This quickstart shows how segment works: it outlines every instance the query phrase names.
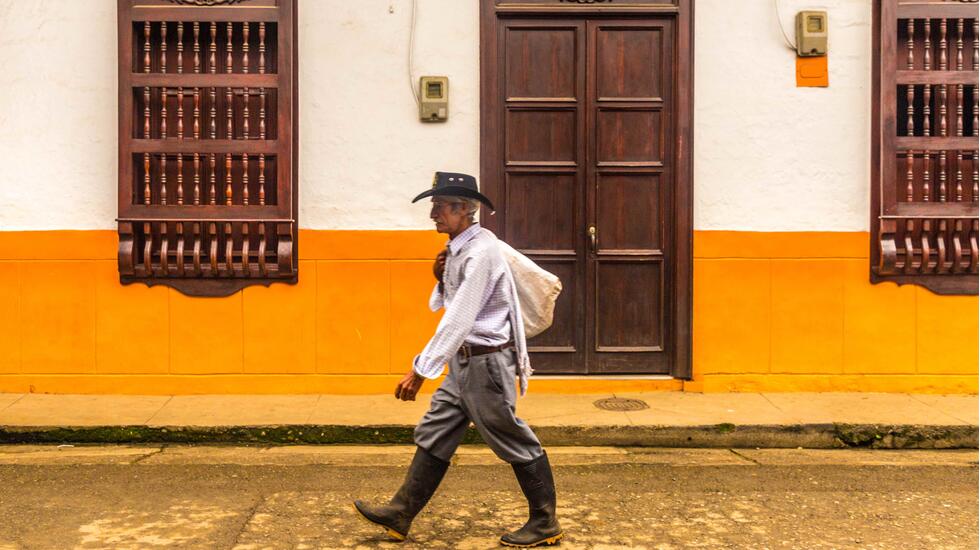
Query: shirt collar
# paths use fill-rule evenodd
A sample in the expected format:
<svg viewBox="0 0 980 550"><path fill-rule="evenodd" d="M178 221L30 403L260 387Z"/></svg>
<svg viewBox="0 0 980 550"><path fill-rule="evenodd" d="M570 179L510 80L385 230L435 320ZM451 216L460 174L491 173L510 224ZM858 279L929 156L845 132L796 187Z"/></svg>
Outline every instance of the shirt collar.
<svg viewBox="0 0 980 550"><path fill-rule="evenodd" d="M449 250L452 255L457 255L464 245L477 235L481 228L479 223L474 223L461 233L449 241L448 246Z"/></svg>

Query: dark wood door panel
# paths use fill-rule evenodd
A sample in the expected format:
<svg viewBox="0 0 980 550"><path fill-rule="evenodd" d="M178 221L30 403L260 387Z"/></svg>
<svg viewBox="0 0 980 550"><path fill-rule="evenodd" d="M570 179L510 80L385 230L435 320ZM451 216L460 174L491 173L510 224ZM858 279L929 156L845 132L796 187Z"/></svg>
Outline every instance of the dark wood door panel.
<svg viewBox="0 0 980 550"><path fill-rule="evenodd" d="M506 235L510 245L527 253L544 252L573 256L577 253L579 232L582 222L581 216L575 215L582 207L581 201L582 191L579 185L580 177L574 172L562 173L528 172L507 174L505 183L508 212Z"/></svg>
<svg viewBox="0 0 980 550"><path fill-rule="evenodd" d="M581 26L550 27L532 26L508 26L505 38L505 49L506 99L510 101L524 99L574 99L578 97L577 81L579 76L577 55Z"/></svg>
<svg viewBox="0 0 980 550"><path fill-rule="evenodd" d="M507 112L506 129L506 157L508 165L523 164L577 165L577 111L573 108L531 109L520 107L509 107Z"/></svg>
<svg viewBox="0 0 980 550"><path fill-rule="evenodd" d="M597 262L596 277L595 309L596 313L595 352L651 352L663 350L663 265L662 261L645 259L628 261L616 260L601 260Z"/></svg>
<svg viewBox="0 0 980 550"><path fill-rule="evenodd" d="M543 268L555 274L561 279L563 288L556 305L554 323L547 331L529 341L529 345L532 351L541 351L547 348L562 348L561 351L569 351L576 352L580 350L579 319L582 305L579 295L581 287L576 264L574 258L561 259L553 259L538 257L533 259Z"/></svg>
<svg viewBox="0 0 980 550"><path fill-rule="evenodd" d="M596 205L597 249L599 255L612 253L661 252L663 244L662 213L662 206L665 201L662 197L661 173L599 173L596 180Z"/></svg>
<svg viewBox="0 0 980 550"><path fill-rule="evenodd" d="M598 108L596 115L596 159L599 166L645 165L650 166L663 166L665 133L664 121L660 110L646 109L620 109Z"/></svg>
<svg viewBox="0 0 980 550"><path fill-rule="evenodd" d="M596 29L596 93L599 101L614 100L631 100L635 99L656 100L662 98L665 86L664 79L664 54L666 50L663 27L652 26L600 26Z"/></svg>

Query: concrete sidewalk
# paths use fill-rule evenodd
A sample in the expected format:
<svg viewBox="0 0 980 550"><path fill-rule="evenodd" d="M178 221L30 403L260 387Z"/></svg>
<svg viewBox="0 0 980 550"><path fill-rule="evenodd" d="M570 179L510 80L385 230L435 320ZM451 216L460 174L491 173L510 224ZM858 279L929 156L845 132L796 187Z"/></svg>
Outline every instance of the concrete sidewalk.
<svg viewBox="0 0 980 550"><path fill-rule="evenodd" d="M920 448L977 448L978 439L978 398L974 395L929 395L850 393L707 393L655 392L638 394L530 394L518 402L518 414L534 428L546 445L691 447ZM384 395L354 396L322 395L227 395L165 396L0 394L0 443L145 443L330 444L411 443L413 427L427 408L429 395L421 395L419 401L406 403ZM641 400L641 410L613 411L599 409L595 402L609 398ZM480 442L472 429L465 442Z"/></svg>

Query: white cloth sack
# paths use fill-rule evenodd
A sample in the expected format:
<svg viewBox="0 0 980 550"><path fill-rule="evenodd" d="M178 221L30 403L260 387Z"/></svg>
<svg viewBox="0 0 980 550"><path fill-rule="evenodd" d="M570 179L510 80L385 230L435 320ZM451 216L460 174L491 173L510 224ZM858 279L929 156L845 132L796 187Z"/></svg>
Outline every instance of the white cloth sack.
<svg viewBox="0 0 980 550"><path fill-rule="evenodd" d="M531 338L541 333L552 325L555 304L562 289L560 278L545 270L503 241L498 239L501 252L513 276L521 311L526 338Z"/></svg>

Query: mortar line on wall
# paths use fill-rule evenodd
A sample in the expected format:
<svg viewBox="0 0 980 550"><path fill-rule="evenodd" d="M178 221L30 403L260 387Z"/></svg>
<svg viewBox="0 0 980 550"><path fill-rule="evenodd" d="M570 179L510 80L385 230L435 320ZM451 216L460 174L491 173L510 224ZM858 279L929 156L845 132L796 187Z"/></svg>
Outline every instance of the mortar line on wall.
<svg viewBox="0 0 980 550"><path fill-rule="evenodd" d="M311 260L314 267L314 330L313 339L314 337L314 370L313 374L320 374L319 370L320 344L319 328L320 306L320 299L319 274L320 260Z"/></svg>
<svg viewBox="0 0 980 550"><path fill-rule="evenodd" d="M24 373L23 341L24 341L22 332L24 324L23 321L23 280L22 266L18 265L16 274L18 287L17 292L17 328L18 336L17 341L18 351L17 372Z"/></svg>
<svg viewBox="0 0 980 550"><path fill-rule="evenodd" d="M98 373L99 369L98 342L98 338L99 300L99 289L98 280L93 281L94 290L93 295L94 305L93 320L93 373Z"/></svg>
<svg viewBox="0 0 980 550"><path fill-rule="evenodd" d="M239 290L240 310L242 317L240 325L241 343L242 343L241 356L242 362L240 368L242 374L245 374L245 356L246 344L245 325L246 319L245 315L244 298L245 289Z"/></svg>
<svg viewBox="0 0 980 550"><path fill-rule="evenodd" d="M839 267L841 279L841 289L840 287L842 309L841 320L841 338L840 349L841 355L840 374L846 374L846 360L845 356L846 350L845 339L847 338L846 329L846 315L847 311L846 294L846 269L843 264Z"/></svg>
<svg viewBox="0 0 980 550"><path fill-rule="evenodd" d="M767 358L768 364L767 373L772 374L772 366L773 360L772 358L773 350L772 334L773 326L773 261L772 257L767 259L768 275L768 346L768 354Z"/></svg>
<svg viewBox="0 0 980 550"><path fill-rule="evenodd" d="M913 330L914 369L915 374L920 374L920 370L918 348L919 324L918 299L919 295L919 288L914 286L913 297L913 317L914 321Z"/></svg>
<svg viewBox="0 0 980 550"><path fill-rule="evenodd" d="M391 272L392 262L390 259L387 263L387 282L388 286L387 301L387 308L388 330L387 338L388 342L387 369L388 374L393 374L392 370L393 360L392 345L391 345L393 334L392 303L392 274Z"/></svg>
<svg viewBox="0 0 980 550"><path fill-rule="evenodd" d="M172 297L173 289L168 287L167 290L167 317L168 339L168 347L167 345L168 352L167 371L168 375L173 374L172 366L173 355L172 310Z"/></svg>

